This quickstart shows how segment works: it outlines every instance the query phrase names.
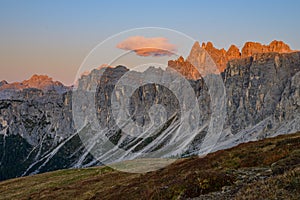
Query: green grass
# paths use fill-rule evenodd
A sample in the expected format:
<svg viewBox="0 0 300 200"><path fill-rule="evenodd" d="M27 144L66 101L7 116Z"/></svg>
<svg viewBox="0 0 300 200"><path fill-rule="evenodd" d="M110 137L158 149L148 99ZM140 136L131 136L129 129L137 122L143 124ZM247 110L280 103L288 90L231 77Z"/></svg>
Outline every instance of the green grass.
<svg viewBox="0 0 300 200"><path fill-rule="evenodd" d="M254 142L245 143L233 148L212 153L203 158L195 157L181 159L162 169L155 171L142 174L134 173L127 173L114 170L108 167L96 167L85 169L77 169L63 170L31 176L13 179L0 182L0 199L180 199L220 193L224 186L238 189L233 192L230 199L274 199L299 199L300 183L300 133L295 134L286 135ZM239 181L239 173L244 172L253 171L253 169L269 169L273 172L262 180L252 181L245 180ZM120 163L120 167L136 165L137 161ZM261 194L265 196L258 196Z"/></svg>

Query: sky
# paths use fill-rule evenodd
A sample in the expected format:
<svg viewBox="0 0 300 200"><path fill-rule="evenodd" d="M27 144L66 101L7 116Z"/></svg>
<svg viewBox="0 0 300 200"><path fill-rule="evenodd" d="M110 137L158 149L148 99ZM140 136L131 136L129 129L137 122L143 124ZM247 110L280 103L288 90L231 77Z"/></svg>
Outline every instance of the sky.
<svg viewBox="0 0 300 200"><path fill-rule="evenodd" d="M183 1L175 0L170 1L154 0L149 1L119 0L102 1L90 0L83 1L69 0L28 0L24 1L16 0L0 0L0 80L6 80L12 82L27 79L34 74L46 74L68 85L73 83L78 69L85 58L94 47L107 38L122 31L134 28L145 27L160 27L172 29L182 32L201 42L212 41L216 47L227 49L232 43L241 48L246 41L255 41L267 44L274 40L283 40L293 49L300 49L300 28L299 24L300 14L300 1L296 0L267 0L263 1L259 0L246 1L238 0L218 1L214 0L206 1L187 0Z"/></svg>

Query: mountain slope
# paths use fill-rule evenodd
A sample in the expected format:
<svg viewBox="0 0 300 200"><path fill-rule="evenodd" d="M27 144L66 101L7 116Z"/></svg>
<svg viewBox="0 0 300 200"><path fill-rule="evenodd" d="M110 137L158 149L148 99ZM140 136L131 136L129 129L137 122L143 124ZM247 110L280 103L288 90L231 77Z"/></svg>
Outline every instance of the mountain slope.
<svg viewBox="0 0 300 200"><path fill-rule="evenodd" d="M115 171L107 167L99 167L84 169L78 169L64 170L4 181L0 183L0 199L64 199L68 198L85 199L181 199L196 197L196 199L263 199L267 198L278 199L299 199L300 195L300 133L299 133L242 144L231 149L217 151L202 158L195 157L179 160L169 166L158 171L150 172L143 174L133 174Z"/></svg>

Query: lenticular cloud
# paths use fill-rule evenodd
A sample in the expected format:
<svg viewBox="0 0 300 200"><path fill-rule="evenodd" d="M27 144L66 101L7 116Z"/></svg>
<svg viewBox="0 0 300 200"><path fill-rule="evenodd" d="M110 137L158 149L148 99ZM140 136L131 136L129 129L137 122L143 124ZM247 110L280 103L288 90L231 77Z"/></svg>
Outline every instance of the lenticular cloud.
<svg viewBox="0 0 300 200"><path fill-rule="evenodd" d="M129 50L134 51L137 55L142 56L170 56L174 54L177 50L175 45L170 43L169 42L167 38L160 37L150 38L146 38L142 36L134 36L126 39L118 44L117 47L118 48L125 50Z"/></svg>

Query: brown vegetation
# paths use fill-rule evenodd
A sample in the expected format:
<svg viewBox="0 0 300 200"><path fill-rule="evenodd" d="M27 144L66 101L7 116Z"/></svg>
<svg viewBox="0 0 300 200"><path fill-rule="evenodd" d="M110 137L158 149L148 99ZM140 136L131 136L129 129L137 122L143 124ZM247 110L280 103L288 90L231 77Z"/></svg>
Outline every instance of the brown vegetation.
<svg viewBox="0 0 300 200"><path fill-rule="evenodd" d="M299 199L300 195L300 133L297 134L287 135L255 142L245 143L231 149L223 150L210 154L203 158L193 157L179 160L165 168L156 171L143 174L133 174L115 171L108 167L100 167L85 169L78 169L64 170L32 176L14 179L6 181L0 183L0 199L90 199L181 199L195 197L198 199Z"/></svg>

